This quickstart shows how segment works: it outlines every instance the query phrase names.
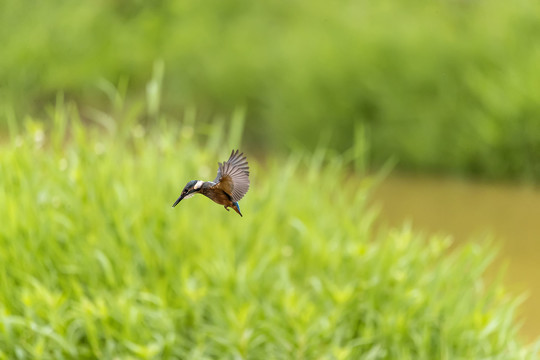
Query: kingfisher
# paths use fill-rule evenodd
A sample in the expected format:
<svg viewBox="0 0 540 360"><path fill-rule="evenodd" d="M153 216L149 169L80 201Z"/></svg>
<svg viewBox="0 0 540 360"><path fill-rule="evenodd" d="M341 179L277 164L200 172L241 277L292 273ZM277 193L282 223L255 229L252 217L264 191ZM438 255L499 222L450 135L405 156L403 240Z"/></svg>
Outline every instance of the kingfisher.
<svg viewBox="0 0 540 360"><path fill-rule="evenodd" d="M188 182L184 188L180 196L172 206L175 207L182 199L189 198L198 193L207 197L218 204L223 205L226 210L229 211L229 207L234 209L241 217L242 215L238 204L238 200L242 199L249 189L250 184L249 175L249 167L245 155L237 150L233 150L228 160L222 163L218 163L218 169L216 178L212 181L193 180Z"/></svg>

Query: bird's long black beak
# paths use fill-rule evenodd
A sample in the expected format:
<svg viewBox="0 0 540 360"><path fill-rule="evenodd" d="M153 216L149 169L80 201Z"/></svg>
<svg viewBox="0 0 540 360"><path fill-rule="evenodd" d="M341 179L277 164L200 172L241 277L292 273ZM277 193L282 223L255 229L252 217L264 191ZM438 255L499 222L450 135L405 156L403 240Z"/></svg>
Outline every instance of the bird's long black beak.
<svg viewBox="0 0 540 360"><path fill-rule="evenodd" d="M184 198L184 195L182 195L174 202L175 203L171 206L174 207Z"/></svg>

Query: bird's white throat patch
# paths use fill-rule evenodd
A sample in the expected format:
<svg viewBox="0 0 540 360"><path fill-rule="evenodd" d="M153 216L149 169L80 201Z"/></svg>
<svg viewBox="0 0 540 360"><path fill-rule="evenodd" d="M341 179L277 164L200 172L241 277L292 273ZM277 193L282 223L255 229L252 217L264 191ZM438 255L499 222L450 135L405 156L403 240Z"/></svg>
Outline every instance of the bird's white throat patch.
<svg viewBox="0 0 540 360"><path fill-rule="evenodd" d="M194 189L198 189L201 188L204 182L201 180L200 180L194 185Z"/></svg>

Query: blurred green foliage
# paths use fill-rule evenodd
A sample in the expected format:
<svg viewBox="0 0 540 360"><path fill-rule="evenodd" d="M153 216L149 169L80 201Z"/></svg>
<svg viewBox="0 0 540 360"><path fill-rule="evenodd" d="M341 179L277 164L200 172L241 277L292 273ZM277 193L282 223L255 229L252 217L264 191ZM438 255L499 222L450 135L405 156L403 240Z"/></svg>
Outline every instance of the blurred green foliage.
<svg viewBox="0 0 540 360"><path fill-rule="evenodd" d="M513 313L519 300L508 294L498 282L486 286L481 276L494 254L476 243L449 251L450 239L436 236L424 238L408 228L373 232L375 213L365 207L373 178L355 179L344 168L344 158L329 155L321 148L312 156L296 153L280 161L270 158L260 164L251 156L252 189L242 201L243 219L199 195L173 208L169 207L188 180L214 178L217 161L225 158L233 142L240 141L240 120L229 130L188 121L179 124L157 118L150 127L139 123L136 116L119 117L90 126L82 123L75 104L64 105L61 97L46 119L28 117L12 124L9 140L0 144L0 263L0 359L91 359L95 358L196 359L534 359L537 352L519 342Z"/></svg>
<svg viewBox="0 0 540 360"><path fill-rule="evenodd" d="M163 61L165 72L160 110L174 117L191 105L208 114L227 114L240 107L246 110L246 142L265 150L300 148L312 149L321 143L340 151L351 148L359 128L369 141L368 163L378 165L395 155L401 168L464 173L495 178L506 177L540 180L540 46L540 4L535 0L505 1L430 1L368 0L331 2L310 0L253 2L244 0L176 1L51 1L5 0L0 3L0 97L3 107L0 117L12 112L21 115L38 112L61 91L84 106L99 106L105 102L100 88L112 84L128 94L130 100L144 96L154 62Z"/></svg>
<svg viewBox="0 0 540 360"><path fill-rule="evenodd" d="M51 1L5 0L0 2L0 117L4 129L0 143L0 263L0 359L49 358L234 358L425 359L442 358L533 359L537 351L520 343L513 315L519 301L498 284L485 285L481 276L494 254L476 243L448 253L449 238L424 238L410 229L373 231L374 212L365 207L373 179L350 176L396 156L402 168L473 173L486 176L540 178L537 159L540 131L538 119L540 6L531 0L516 3L467 1L342 1L337 4L307 0L254 2L242 1ZM250 155L253 189L242 201L243 219L199 196L172 210L170 206L185 183L193 178L212 179L218 162L243 141L255 151L290 152L288 156L267 155L259 165Z"/></svg>

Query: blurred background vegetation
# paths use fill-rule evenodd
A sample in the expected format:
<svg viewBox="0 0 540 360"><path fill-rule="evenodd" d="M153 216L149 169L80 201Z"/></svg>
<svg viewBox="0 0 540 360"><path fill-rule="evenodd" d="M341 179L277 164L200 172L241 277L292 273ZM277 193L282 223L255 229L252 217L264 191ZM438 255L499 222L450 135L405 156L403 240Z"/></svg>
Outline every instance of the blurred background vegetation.
<svg viewBox="0 0 540 360"><path fill-rule="evenodd" d="M263 151L288 151L292 146L312 149L321 144L342 152L360 137L369 138L367 162L378 166L392 157L399 159L398 166L403 169L476 175L484 177L538 180L540 176L540 45L540 4L530 0L509 3L505 1L341 1L334 5L321 1L267 1L262 3L239 0L224 1L55 1L36 4L29 1L4 0L0 5L0 73L1 115L39 113L60 91L83 107L104 107L112 88L116 88L131 101L145 96L153 65L157 62L165 68L159 111L177 120L187 106L195 106L201 113L201 121L208 121L216 114L227 114L241 107L246 113L246 143Z"/></svg>
<svg viewBox="0 0 540 360"><path fill-rule="evenodd" d="M455 247L450 237L427 235L402 223L377 226L378 216L369 204L372 190L391 166L402 172L537 184L540 177L540 4L534 1L395 0L369 1L191 1L53 1L4 0L0 2L0 198L0 249L0 260L7 265L0 273L0 358L215 358L229 353L230 358L428 359L482 358L505 359L536 358L540 345L524 347L516 312L523 298L508 292L495 269L486 280L486 270L494 257L493 247L479 237ZM212 179L216 162L223 160L233 146L248 152L254 183L246 198L242 223L203 198L172 210L168 207L186 181L197 178ZM473 215L453 206L456 196L450 185L431 193L424 182L414 179L418 192L402 186L385 188L391 207L412 216L420 197L439 200L421 211L438 219L424 227L428 235L445 228L439 221ZM500 208L497 223L514 222L505 239L522 247L517 260L526 265L519 277L536 279L536 217L524 212L512 221L508 214L511 202ZM540 319L536 303L529 301L526 317ZM539 327L530 325L526 339L537 339ZM538 195L535 189L524 196L529 200ZM471 216L476 226L484 219Z"/></svg>

